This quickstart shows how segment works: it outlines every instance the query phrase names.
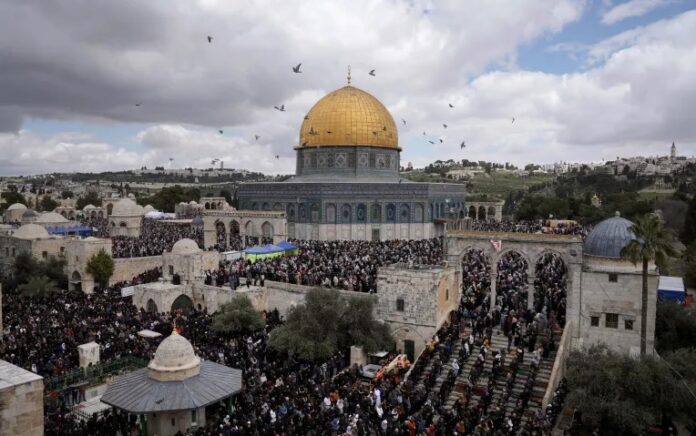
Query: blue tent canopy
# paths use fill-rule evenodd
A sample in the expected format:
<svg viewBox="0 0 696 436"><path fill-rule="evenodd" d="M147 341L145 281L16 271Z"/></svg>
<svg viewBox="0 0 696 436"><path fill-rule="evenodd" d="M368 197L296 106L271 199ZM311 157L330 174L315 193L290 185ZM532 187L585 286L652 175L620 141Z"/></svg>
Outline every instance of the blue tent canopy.
<svg viewBox="0 0 696 436"><path fill-rule="evenodd" d="M253 246L255 247L250 247L245 249L244 252L250 254L267 254L272 253L266 247L262 246Z"/></svg>
<svg viewBox="0 0 696 436"><path fill-rule="evenodd" d="M47 233L57 235L76 234L82 236L86 236L90 235L94 232L94 228L83 226L74 226L70 227L46 227Z"/></svg>
<svg viewBox="0 0 696 436"><path fill-rule="evenodd" d="M286 251L285 250L285 249L277 245L269 244L265 245L264 248L268 250L269 253Z"/></svg>
<svg viewBox="0 0 696 436"><path fill-rule="evenodd" d="M287 241L282 241L275 245L286 251L295 250L297 247L291 243L290 243Z"/></svg>

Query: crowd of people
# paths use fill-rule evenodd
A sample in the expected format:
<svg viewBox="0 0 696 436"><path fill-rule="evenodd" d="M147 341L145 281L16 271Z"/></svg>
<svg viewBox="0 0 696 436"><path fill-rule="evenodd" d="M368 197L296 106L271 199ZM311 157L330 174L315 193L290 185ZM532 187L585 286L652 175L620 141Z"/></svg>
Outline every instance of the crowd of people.
<svg viewBox="0 0 696 436"><path fill-rule="evenodd" d="M221 285L230 283L230 277L237 286L248 284L255 284L264 279L308 286L322 286L332 288L374 293L377 289L377 271L380 266L396 263L432 265L441 263L443 258L442 241L438 238L425 240L357 241L292 241L298 247L298 253L290 256L265 259L249 262L241 258L233 261L223 262L218 270L206 272L206 283Z"/></svg>
<svg viewBox="0 0 696 436"><path fill-rule="evenodd" d="M491 268L482 251L472 250L465 254L462 269L462 294L460 306L430 342L405 381L399 376L387 376L377 381L365 382L356 367L347 368L344 354L320 362L307 362L277 353L266 346L270 333L283 321L277 311L264 314L265 328L251 333L221 333L211 330L212 316L205 311L165 314L135 309L130 298L121 298L119 290L125 283L114 286L103 293L88 294L63 292L50 298L25 299L11 292L5 294L3 304L13 309L4 311L6 335L0 343L0 354L6 360L47 377L63 374L78 366L77 345L93 341L100 344L102 362L127 356L150 359L161 339L140 338L136 332L146 328L168 336L175 324L192 344L201 358L243 369L244 386L231 413L222 406L208 412L207 427L197 430L197 435L288 434L398 435L491 434L543 433L549 422L542 415L529 417L527 410L534 383L535 369L555 348L554 326L563 325L565 305L565 271L561 259L546 255L536 267L534 305L527 309L528 264L519 254L506 253L496 266L496 299L491 302ZM242 259L222 265L219 271L208 272L206 283L222 285L230 282L270 280L367 292L376 292L376 270L382 265L396 263L433 265L442 262L442 240L434 239L418 241L296 241L299 251L295 256L263 260L251 265ZM111 411L83 421L67 407L68 400L46 408L46 434L102 435L131 434L137 426L134 417ZM160 254L182 237L191 237L191 228L144 219L142 245L118 244L120 256ZM469 361L471 367L465 375L464 390L452 408L446 407L447 400L461 380L462 370ZM525 362L532 367L520 392L512 392L519 369ZM492 350L490 341L497 330L507 338L508 349ZM135 282L156 281L161 272L155 270L138 277ZM492 356L494 363L490 369L483 363ZM505 405L513 402L512 413Z"/></svg>
<svg viewBox="0 0 696 436"><path fill-rule="evenodd" d="M121 258L155 256L170 251L175 243L181 239L187 238L192 239L197 242L201 248L203 245L203 230L188 223L173 222L154 219L144 218L141 225L140 235L138 237L122 236L112 236L112 254L114 258Z"/></svg>
<svg viewBox="0 0 696 436"><path fill-rule="evenodd" d="M563 235L576 235L580 236L584 239L591 230L590 227L571 222L562 222L558 223L553 226L548 226L541 220L527 221L523 220L517 221L505 221L471 220L471 230L478 231L524 233L554 234Z"/></svg>

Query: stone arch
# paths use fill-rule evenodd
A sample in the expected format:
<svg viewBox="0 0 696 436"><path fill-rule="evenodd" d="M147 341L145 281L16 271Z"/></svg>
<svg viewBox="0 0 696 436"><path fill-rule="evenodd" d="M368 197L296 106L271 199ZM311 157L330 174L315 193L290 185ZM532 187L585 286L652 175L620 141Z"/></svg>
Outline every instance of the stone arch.
<svg viewBox="0 0 696 436"><path fill-rule="evenodd" d="M478 290L481 292L488 292L492 278L491 271L492 260L490 254L484 249L474 244L463 249L459 257L462 270L462 278L461 283L462 287L462 291L466 291L470 286L475 287L475 281L472 276L481 273L480 268L479 261L483 260L484 278L481 283L483 288Z"/></svg>
<svg viewBox="0 0 696 436"><path fill-rule="evenodd" d="M82 282L81 275L76 269L71 275L70 279L69 288L71 290L78 291L82 291Z"/></svg>
<svg viewBox="0 0 696 436"><path fill-rule="evenodd" d="M392 336L396 344L397 348L404 352L406 351L403 349L404 341L409 340L414 341L414 360L422 352L429 338L424 337L417 329L410 326L399 326L392 331Z"/></svg>
<svg viewBox="0 0 696 436"><path fill-rule="evenodd" d="M90 218L96 218L97 214L96 215L96 211L92 210L90 213Z"/></svg>
<svg viewBox="0 0 696 436"><path fill-rule="evenodd" d="M283 211L283 207L281 203L277 202L275 204L274 202L273 209L275 211Z"/></svg>
<svg viewBox="0 0 696 436"><path fill-rule="evenodd" d="M157 313L157 303L151 298L150 298L145 305L145 311L149 313Z"/></svg>
<svg viewBox="0 0 696 436"><path fill-rule="evenodd" d="M218 210L222 210L223 208L223 204L222 202L218 202L217 204L217 208Z"/></svg>
<svg viewBox="0 0 696 436"><path fill-rule="evenodd" d="M125 228L127 227L127 223L123 221L122 220L119 224L120 229L121 228Z"/></svg>
<svg viewBox="0 0 696 436"><path fill-rule="evenodd" d="M227 232L225 224L221 221L220 220L216 220L215 224L216 238L216 242L218 245L222 247L226 246Z"/></svg>
<svg viewBox="0 0 696 436"><path fill-rule="evenodd" d="M459 219L464 219L465 217L465 213L463 209L460 209L459 212Z"/></svg>
<svg viewBox="0 0 696 436"><path fill-rule="evenodd" d="M496 218L496 210L494 206L489 206L487 212L487 216L489 220L495 220Z"/></svg>
<svg viewBox="0 0 696 436"><path fill-rule="evenodd" d="M539 254L535 260L535 272L533 306L535 313L543 312L546 307L544 315L548 317L551 322L557 322L561 327L565 327L569 279L569 266L562 254L554 250L546 249Z"/></svg>
<svg viewBox="0 0 696 436"><path fill-rule="evenodd" d="M476 219L477 219L477 213L476 208L474 205L470 205L472 206L469 206L468 213L469 218Z"/></svg>
<svg viewBox="0 0 696 436"><path fill-rule="evenodd" d="M252 202L251 205L251 210L259 210L259 206L258 203L254 202Z"/></svg>
<svg viewBox="0 0 696 436"><path fill-rule="evenodd" d="M411 219L410 206L406 204L404 204L400 206L399 221L402 223L406 223L410 222Z"/></svg>
<svg viewBox="0 0 696 436"><path fill-rule="evenodd" d="M171 308L171 313L180 310L186 312L190 311L193 307L193 302L190 297L184 294L180 294L173 302Z"/></svg>
<svg viewBox="0 0 696 436"><path fill-rule="evenodd" d="M111 215L113 210L113 203L108 203L106 207L107 215Z"/></svg>
<svg viewBox="0 0 696 436"><path fill-rule="evenodd" d="M351 223L352 221L352 209L351 205L346 203L341 206L341 216L340 214L341 223Z"/></svg>
<svg viewBox="0 0 696 436"><path fill-rule="evenodd" d="M485 221L486 219L486 208L483 206L479 206L477 216L479 220Z"/></svg>
<svg viewBox="0 0 696 436"><path fill-rule="evenodd" d="M266 221L261 225L262 235L263 237L272 239L274 231L273 232L273 227L271 223L267 221Z"/></svg>
<svg viewBox="0 0 696 436"><path fill-rule="evenodd" d="M327 204L325 210L326 210L325 215L325 222L331 224L332 224L336 223L337 219L336 212L336 206L333 204Z"/></svg>
<svg viewBox="0 0 696 436"><path fill-rule="evenodd" d="M265 201L262 205L262 210L265 211L270 211L271 209L270 203L266 202Z"/></svg>
<svg viewBox="0 0 696 436"><path fill-rule="evenodd" d="M213 203L210 203L210 207L212 210L216 210L217 208L217 206L215 202L211 202Z"/></svg>
<svg viewBox="0 0 696 436"><path fill-rule="evenodd" d="M240 225L238 221L233 219L230 223L230 235L233 236L239 236L240 234Z"/></svg>
<svg viewBox="0 0 696 436"><path fill-rule="evenodd" d="M528 300L528 286L530 262L527 256L523 251L512 248L501 252L496 259L496 291L498 295L511 296L516 300L520 308L526 308ZM519 307L510 307L516 309Z"/></svg>
<svg viewBox="0 0 696 436"><path fill-rule="evenodd" d="M256 236L256 231L254 223L251 219L245 224L245 234L248 236Z"/></svg>
<svg viewBox="0 0 696 436"><path fill-rule="evenodd" d="M101 219L102 217L103 219L103 211L101 210L100 209L97 213L97 217ZM71 215L71 220L72 218L72 213Z"/></svg>

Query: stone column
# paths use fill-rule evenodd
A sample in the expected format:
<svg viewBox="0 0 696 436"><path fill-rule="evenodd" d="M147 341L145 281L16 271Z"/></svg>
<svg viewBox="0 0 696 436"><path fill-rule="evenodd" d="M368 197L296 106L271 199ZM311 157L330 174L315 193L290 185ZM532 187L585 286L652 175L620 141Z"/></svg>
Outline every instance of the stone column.
<svg viewBox="0 0 696 436"><path fill-rule="evenodd" d="M490 305L489 310L491 313L494 307L495 307L497 296L496 290L497 274L497 268L492 266L490 275L491 279L490 292Z"/></svg>
<svg viewBox="0 0 696 436"><path fill-rule="evenodd" d="M534 306L534 295L535 291L534 284L535 277L530 275L529 277L528 275L527 294L527 299L528 297L527 305L527 309L531 310Z"/></svg>

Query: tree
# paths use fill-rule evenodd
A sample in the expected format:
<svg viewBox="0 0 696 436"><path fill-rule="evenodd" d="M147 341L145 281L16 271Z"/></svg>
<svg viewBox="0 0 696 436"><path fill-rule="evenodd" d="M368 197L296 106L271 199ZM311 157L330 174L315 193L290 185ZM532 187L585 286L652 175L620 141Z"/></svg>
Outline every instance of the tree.
<svg viewBox="0 0 696 436"><path fill-rule="evenodd" d="M676 255L676 250L672 249L671 239L665 231L659 218L653 213L637 218L629 230L633 233L634 237L621 251L621 256L635 264L642 263L642 293L641 316L641 355L646 355L647 335L648 278L648 268L651 261L661 264L666 263L667 257Z"/></svg>
<svg viewBox="0 0 696 436"><path fill-rule="evenodd" d="M696 196L692 198L688 205L684 222L684 226L680 236L683 243L687 245L696 239Z"/></svg>
<svg viewBox="0 0 696 436"><path fill-rule="evenodd" d="M5 203L8 207L13 204L18 203L22 204L27 205L27 202L23 195L19 193L15 191L8 191L2 193L2 198L5 198Z"/></svg>
<svg viewBox="0 0 696 436"><path fill-rule="evenodd" d="M114 263L112 257L103 250L102 248L98 253L92 256L89 260L87 264L86 272L92 275L101 288L106 287L109 279L112 275L114 270Z"/></svg>
<svg viewBox="0 0 696 436"><path fill-rule="evenodd" d="M55 282L51 281L46 275L31 277L26 283L19 285L18 290L20 295L25 298L42 298L50 296L53 293L57 292L57 288Z"/></svg>
<svg viewBox="0 0 696 436"><path fill-rule="evenodd" d="M74 196L73 192L69 190L63 190L61 193L61 197L62 199L66 199L73 198Z"/></svg>
<svg viewBox="0 0 696 436"><path fill-rule="evenodd" d="M675 302L667 301L658 301L656 315L656 324L655 328L656 340L656 347L659 353L663 354L675 351L679 349L696 347L696 308L684 306Z"/></svg>
<svg viewBox="0 0 696 436"><path fill-rule="evenodd" d="M696 350L674 356L667 356L665 360L670 364L652 356L644 356L636 359L610 351L604 344L581 351L573 351L567 361L568 367L566 375L570 391L567 402L582 412L584 421L593 426L598 426L601 434L642 434L647 427L659 423L665 415L669 415L686 423L694 419L691 408L694 401L684 383L693 384L696 380L692 371L696 365L687 360L696 356ZM677 375L672 367L676 369L682 375Z"/></svg>
<svg viewBox="0 0 696 436"><path fill-rule="evenodd" d="M393 348L393 343L387 326L374 320L372 313L373 301L361 302L352 302L360 296L348 299L340 295L337 291L328 289L312 289L307 295L303 304L293 307L288 313L285 324L275 329L271 335L269 342L271 348L309 360L328 359L338 351L343 350L352 345L361 345L368 351Z"/></svg>
<svg viewBox="0 0 696 436"><path fill-rule="evenodd" d="M229 303L225 304L213 318L212 329L219 332L252 332L260 329L265 325L259 313L254 307L250 299L245 295L238 295L232 299Z"/></svg>
<svg viewBox="0 0 696 436"><path fill-rule="evenodd" d="M43 196L39 204L39 209L42 211L48 212L49 211L53 211L57 206L58 208L59 203L54 200L50 197L50 196L47 195Z"/></svg>
<svg viewBox="0 0 696 436"><path fill-rule="evenodd" d="M86 193L86 195L77 199L76 204L77 209L81 210L87 205L91 204L98 207L102 205L102 201L98 196L96 192L91 191Z"/></svg>
<svg viewBox="0 0 696 436"><path fill-rule="evenodd" d="M228 190L224 189L220 191L219 195L220 197L224 197L228 204L232 205L233 201L233 197L231 192Z"/></svg>

